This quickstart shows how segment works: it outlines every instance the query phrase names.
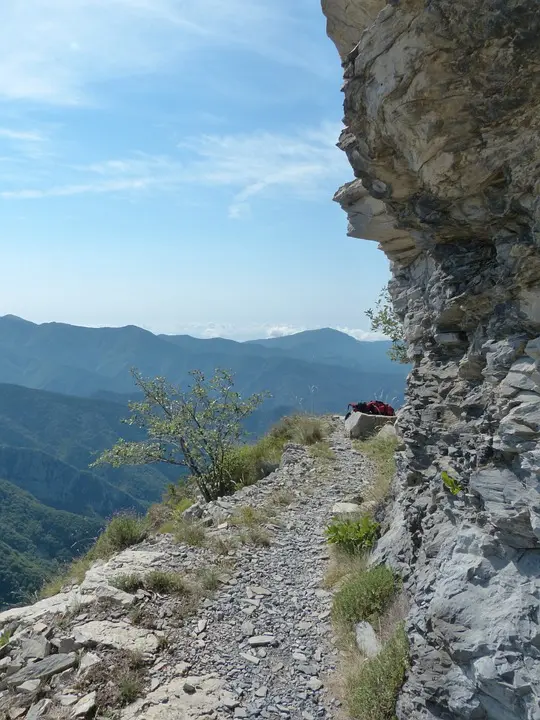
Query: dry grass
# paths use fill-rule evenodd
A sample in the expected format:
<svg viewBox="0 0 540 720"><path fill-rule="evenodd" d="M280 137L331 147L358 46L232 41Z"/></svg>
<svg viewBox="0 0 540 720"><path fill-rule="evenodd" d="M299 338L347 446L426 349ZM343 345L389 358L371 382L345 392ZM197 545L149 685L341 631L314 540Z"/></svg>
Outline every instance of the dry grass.
<svg viewBox="0 0 540 720"><path fill-rule="evenodd" d="M141 654L124 651L111 651L105 661L94 666L89 669L79 683L79 687L87 692L95 690L97 704L100 710L109 710L127 706L144 694L146 683L146 674Z"/></svg>
<svg viewBox="0 0 540 720"><path fill-rule="evenodd" d="M250 528L254 528L263 524L268 520L269 515L267 510L259 509L252 506L244 506L239 509L237 513L230 518L230 524L234 526Z"/></svg>
<svg viewBox="0 0 540 720"><path fill-rule="evenodd" d="M366 490L365 495L367 500L379 502L387 498L393 478L396 472L395 453L399 443L397 439L393 438L382 438L375 436L365 441L353 441L354 448L372 461L375 467L375 474L374 481Z"/></svg>
<svg viewBox="0 0 540 720"><path fill-rule="evenodd" d="M227 535L222 536L213 536L207 543L207 547L219 556L226 556L234 552L237 546L235 539Z"/></svg>
<svg viewBox="0 0 540 720"><path fill-rule="evenodd" d="M201 546L205 541L207 534L206 528L199 523L181 519L174 522L173 532L177 541L192 546Z"/></svg>
<svg viewBox="0 0 540 720"><path fill-rule="evenodd" d="M326 441L322 440L317 442L309 447L309 453L313 458L324 461L329 462L335 460L335 454Z"/></svg>
<svg viewBox="0 0 540 720"><path fill-rule="evenodd" d="M258 527L249 527L239 535L240 541L244 544L250 544L256 546L267 547L271 545L271 536L264 528Z"/></svg>
<svg viewBox="0 0 540 720"><path fill-rule="evenodd" d="M331 551L331 559L325 575L323 583L324 587L328 589L336 587L346 578L364 571L367 565L366 555L350 555L343 552L335 546Z"/></svg>
<svg viewBox="0 0 540 720"><path fill-rule="evenodd" d="M271 499L270 504L279 507L286 507L293 503L295 499L294 493L289 490L283 489L278 491L273 494Z"/></svg>

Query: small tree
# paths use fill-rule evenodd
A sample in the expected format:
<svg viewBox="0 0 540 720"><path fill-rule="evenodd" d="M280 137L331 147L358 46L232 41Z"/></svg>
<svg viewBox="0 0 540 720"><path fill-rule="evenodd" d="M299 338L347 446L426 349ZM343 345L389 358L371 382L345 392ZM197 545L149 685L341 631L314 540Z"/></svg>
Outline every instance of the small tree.
<svg viewBox="0 0 540 720"><path fill-rule="evenodd" d="M149 437L145 440L136 442L119 441L110 449L103 452L94 465L109 464L113 466L150 464L160 462L185 467L189 469L206 501L213 500L232 491L234 487L227 469L227 459L231 449L240 442L245 433L241 422L259 406L268 395L264 393L255 394L243 401L234 388L233 374L218 368L212 378L207 379L201 371L191 371L193 382L187 391L168 383L164 378L146 379L136 370L131 370L136 386L143 392L144 400L129 403L131 416L123 422L143 428Z"/></svg>
<svg viewBox="0 0 540 720"><path fill-rule="evenodd" d="M381 292L379 296L374 309L367 310L366 313L371 322L371 330L375 332L381 332L392 341L392 345L388 352L389 357L395 362L404 363L408 363L407 352L407 348L404 338L404 327L394 310L387 285Z"/></svg>

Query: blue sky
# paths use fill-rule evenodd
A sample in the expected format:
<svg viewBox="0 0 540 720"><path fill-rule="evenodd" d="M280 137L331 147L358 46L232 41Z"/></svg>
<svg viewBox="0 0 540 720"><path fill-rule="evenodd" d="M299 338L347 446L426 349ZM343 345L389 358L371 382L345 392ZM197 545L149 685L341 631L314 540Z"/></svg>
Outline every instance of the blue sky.
<svg viewBox="0 0 540 720"><path fill-rule="evenodd" d="M341 69L337 52L326 36L319 0L37 0L0 5L0 215L1 219L0 314L13 313L37 322L53 320L86 325L139 325L155 331L243 339L323 326L346 328L361 338L370 327L364 313L388 278L387 262L375 244L346 238L346 217L331 199L336 188L353 177L344 156L335 146L342 118Z"/></svg>

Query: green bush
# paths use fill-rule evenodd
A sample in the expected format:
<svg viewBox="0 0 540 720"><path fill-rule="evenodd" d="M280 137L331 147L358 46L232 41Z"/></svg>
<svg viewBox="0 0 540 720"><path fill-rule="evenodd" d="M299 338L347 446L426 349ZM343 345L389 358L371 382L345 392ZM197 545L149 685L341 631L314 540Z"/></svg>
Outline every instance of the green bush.
<svg viewBox="0 0 540 720"><path fill-rule="evenodd" d="M335 544L341 549L350 554L354 554L369 550L374 546L378 538L380 525L368 516L365 516L358 520L336 520L326 528L326 534L329 543Z"/></svg>
<svg viewBox="0 0 540 720"><path fill-rule="evenodd" d="M230 450L226 458L226 465L232 484L237 488L252 485L267 476L275 466L279 464L283 448L283 444L278 439L266 436L255 444L239 446Z"/></svg>
<svg viewBox="0 0 540 720"><path fill-rule="evenodd" d="M391 569L383 565L359 572L349 578L339 590L334 597L332 613L335 620L348 626L354 625L361 621L376 622L389 606L395 595L397 588L397 582Z"/></svg>
<svg viewBox="0 0 540 720"><path fill-rule="evenodd" d="M116 552L119 552L139 543L147 537L147 525L145 519L130 513L120 513L113 518L99 537L94 547L90 552L92 555L93 559L109 557Z"/></svg>
<svg viewBox="0 0 540 720"><path fill-rule="evenodd" d="M395 707L398 694L403 684L408 664L408 641L403 627L399 626L392 637L386 643L378 655L362 662L348 677L346 682L348 707L351 717L357 720L395 720Z"/></svg>
<svg viewBox="0 0 540 720"><path fill-rule="evenodd" d="M11 634L8 630L4 630L0 635L0 648L1 648L8 644L11 638Z"/></svg>

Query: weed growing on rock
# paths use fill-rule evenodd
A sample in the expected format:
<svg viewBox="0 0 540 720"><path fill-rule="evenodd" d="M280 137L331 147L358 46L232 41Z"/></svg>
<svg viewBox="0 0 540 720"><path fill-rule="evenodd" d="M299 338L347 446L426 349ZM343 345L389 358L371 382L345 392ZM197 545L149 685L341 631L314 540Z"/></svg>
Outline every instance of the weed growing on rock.
<svg viewBox="0 0 540 720"><path fill-rule="evenodd" d="M154 570L144 577L144 585L145 589L161 594L188 595L191 591L191 587L183 575L175 572L169 571Z"/></svg>
<svg viewBox="0 0 540 720"><path fill-rule="evenodd" d="M288 490L283 489L278 491L272 495L272 503L276 506L286 507L293 503L295 499L294 493Z"/></svg>
<svg viewBox="0 0 540 720"><path fill-rule="evenodd" d="M336 520L326 528L326 534L329 543L337 545L340 549L349 554L358 554L372 549L378 539L380 525L368 516L365 516L358 520L345 519L343 520Z"/></svg>
<svg viewBox="0 0 540 720"><path fill-rule="evenodd" d="M441 474L442 481L445 487L451 494L455 496L459 495L463 488L456 479L449 475L449 473L444 470Z"/></svg>
<svg viewBox="0 0 540 720"><path fill-rule="evenodd" d="M402 625L400 625L378 654L374 658L362 659L354 669L349 672L346 682L347 702L350 715L357 720L394 720L397 696L403 684L408 664L408 644L407 637Z"/></svg>
<svg viewBox="0 0 540 720"><path fill-rule="evenodd" d="M196 575L199 582L204 591L209 592L213 592L218 589L220 582L220 575L219 570L215 567L198 568Z"/></svg>
<svg viewBox="0 0 540 720"><path fill-rule="evenodd" d="M366 570L350 576L338 591L334 597L332 612L334 620L339 624L350 627L361 621L367 621L374 625L389 606L392 601L397 590L397 582L391 569L383 565Z"/></svg>
<svg viewBox="0 0 540 720"><path fill-rule="evenodd" d="M90 668L81 680L78 686L87 691L95 690L97 704L101 711L109 711L128 705L144 694L146 683L146 675L142 657L139 653L120 650L110 651L102 662Z"/></svg>
<svg viewBox="0 0 540 720"><path fill-rule="evenodd" d="M141 576L135 573L130 573L118 576L112 580L110 584L123 591L129 593L135 593L136 591L144 586L144 582Z"/></svg>

